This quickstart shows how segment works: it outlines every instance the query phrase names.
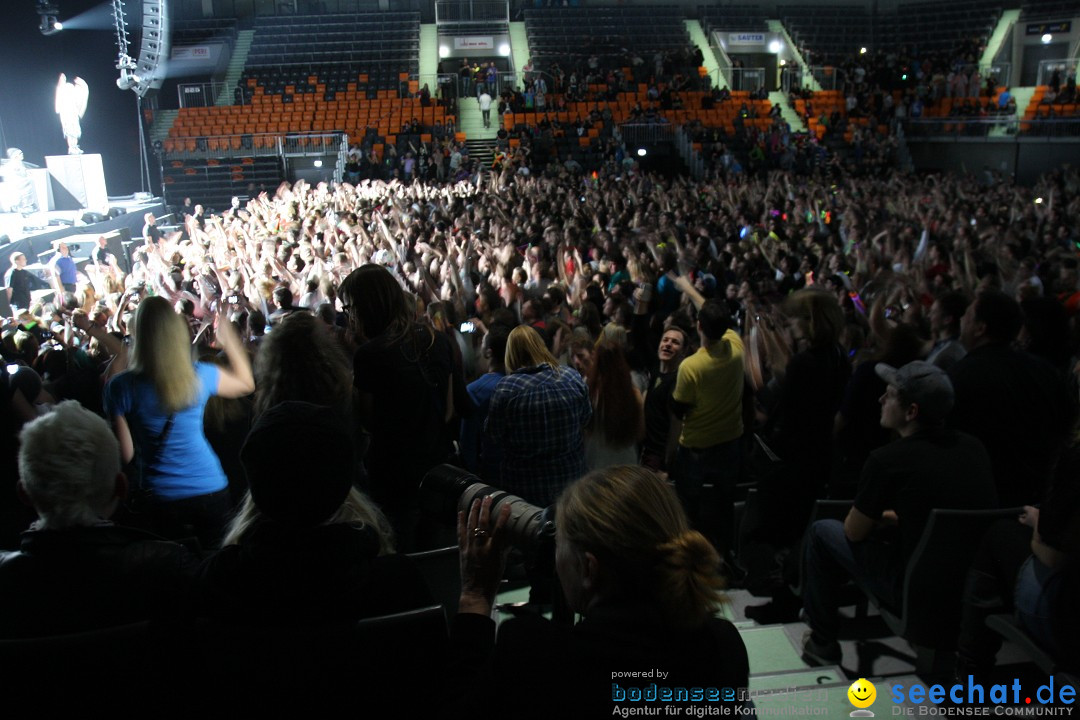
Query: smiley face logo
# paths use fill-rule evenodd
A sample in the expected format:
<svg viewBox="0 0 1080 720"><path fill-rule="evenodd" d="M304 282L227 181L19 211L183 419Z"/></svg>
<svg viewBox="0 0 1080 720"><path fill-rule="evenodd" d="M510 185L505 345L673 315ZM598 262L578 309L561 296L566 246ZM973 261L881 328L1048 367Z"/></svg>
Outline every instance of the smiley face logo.
<svg viewBox="0 0 1080 720"><path fill-rule="evenodd" d="M852 705L859 709L863 709L867 708L873 704L876 698L876 689L874 685L864 678L861 678L852 683L848 690L848 698Z"/></svg>

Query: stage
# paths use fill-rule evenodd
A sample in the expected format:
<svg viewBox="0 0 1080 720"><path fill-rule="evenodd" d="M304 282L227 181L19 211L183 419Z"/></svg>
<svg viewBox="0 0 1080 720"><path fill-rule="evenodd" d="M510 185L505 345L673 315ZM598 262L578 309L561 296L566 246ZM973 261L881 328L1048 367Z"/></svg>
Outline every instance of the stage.
<svg viewBox="0 0 1080 720"><path fill-rule="evenodd" d="M99 222L85 223L83 217L87 210L60 210L36 212L24 217L21 213L0 213L0 235L7 235L12 242L0 245L0 284L10 265L10 255L20 251L27 257L28 269L42 275L42 268L52 257L55 242L65 240L80 270L88 260L99 236L107 236L110 252L114 253L123 269L128 270L130 266L126 246L132 240L141 238L145 213L152 212L161 220L166 220L165 207L161 198L134 196L109 197L109 208L115 216ZM8 312L5 306L0 314L7 316ZM6 302L0 301L0 305L7 306Z"/></svg>

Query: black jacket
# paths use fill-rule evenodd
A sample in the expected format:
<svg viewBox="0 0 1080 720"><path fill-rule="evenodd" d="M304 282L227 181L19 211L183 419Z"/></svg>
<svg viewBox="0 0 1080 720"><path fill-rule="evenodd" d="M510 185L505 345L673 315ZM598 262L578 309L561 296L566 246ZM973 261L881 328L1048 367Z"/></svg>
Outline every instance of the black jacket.
<svg viewBox="0 0 1080 720"><path fill-rule="evenodd" d="M0 638L34 637L78 632L128 624L140 621L178 617L189 600L189 591L197 559L183 546L138 530L103 523L95 526L55 530L30 530L21 535L21 550L0 553Z"/></svg>

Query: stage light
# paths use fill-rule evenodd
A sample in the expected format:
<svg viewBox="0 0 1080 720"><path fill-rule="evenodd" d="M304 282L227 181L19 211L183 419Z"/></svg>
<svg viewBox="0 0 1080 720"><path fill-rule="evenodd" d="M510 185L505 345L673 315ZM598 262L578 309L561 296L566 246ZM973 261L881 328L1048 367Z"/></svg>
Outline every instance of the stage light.
<svg viewBox="0 0 1080 720"><path fill-rule="evenodd" d="M782 67L786 66L786 60L782 58L779 61L779 65Z"/></svg>
<svg viewBox="0 0 1080 720"><path fill-rule="evenodd" d="M509 56L511 52L510 46L507 44L501 44L498 49L499 54L502 56Z"/></svg>
<svg viewBox="0 0 1080 720"><path fill-rule="evenodd" d="M39 31L44 35L48 36L56 33L63 29L62 23L58 21L59 9L57 5L47 0L38 0L36 7L36 12L40 16Z"/></svg>
<svg viewBox="0 0 1080 720"><path fill-rule="evenodd" d="M645 157L647 153L647 152L646 148L642 147L637 150L637 155L640 157Z"/></svg>
<svg viewBox="0 0 1080 720"><path fill-rule="evenodd" d="M769 52L773 54L778 54L781 50L783 46L779 40L774 39L769 43L768 48Z"/></svg>
<svg viewBox="0 0 1080 720"><path fill-rule="evenodd" d="M47 36L52 35L63 29L62 23L58 22L55 16L47 15L42 15L40 21L39 30L42 34Z"/></svg>
<svg viewBox="0 0 1080 720"><path fill-rule="evenodd" d="M128 90L137 86L140 82L140 77L136 74L125 68L122 68L120 76L116 81L117 87L121 90Z"/></svg>
<svg viewBox="0 0 1080 720"><path fill-rule="evenodd" d="M323 167L323 162L321 159L318 159L314 160L314 167L319 168Z"/></svg>
<svg viewBox="0 0 1080 720"><path fill-rule="evenodd" d="M1051 44L1053 37L1050 33L1046 33L1041 36L1041 42L1044 44Z"/></svg>
<svg viewBox="0 0 1080 720"><path fill-rule="evenodd" d="M439 47L439 57L444 58L448 57L450 53L449 47L444 45Z"/></svg>
<svg viewBox="0 0 1080 720"><path fill-rule="evenodd" d="M859 54L866 54L867 52L867 48L865 47L861 47L859 52L861 53Z"/></svg>

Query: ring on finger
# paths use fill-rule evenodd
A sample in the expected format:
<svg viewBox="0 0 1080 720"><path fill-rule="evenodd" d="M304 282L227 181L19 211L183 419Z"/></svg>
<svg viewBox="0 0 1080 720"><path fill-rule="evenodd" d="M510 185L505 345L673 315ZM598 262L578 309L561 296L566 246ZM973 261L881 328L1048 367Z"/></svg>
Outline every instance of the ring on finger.
<svg viewBox="0 0 1080 720"><path fill-rule="evenodd" d="M486 538L489 536L489 532L481 528L477 527L478 528L474 528L473 533L474 538Z"/></svg>

